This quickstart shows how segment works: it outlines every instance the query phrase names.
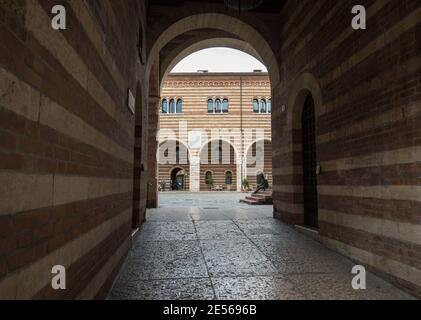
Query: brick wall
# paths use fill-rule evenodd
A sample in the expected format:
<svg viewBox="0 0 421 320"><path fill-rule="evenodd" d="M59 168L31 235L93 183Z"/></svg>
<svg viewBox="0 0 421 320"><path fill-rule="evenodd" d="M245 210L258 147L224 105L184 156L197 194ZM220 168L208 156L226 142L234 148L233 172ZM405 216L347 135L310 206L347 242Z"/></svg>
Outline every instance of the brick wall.
<svg viewBox="0 0 421 320"><path fill-rule="evenodd" d="M366 6L368 16L367 31L354 31L351 27L351 9L355 1L288 1L281 14L283 25L280 33L283 85L280 99L287 107L287 111L276 110L273 119L275 204L278 218L289 223L302 223L303 212L300 117L305 95L311 92L316 102L317 161L321 164L322 171L318 178L318 188L320 235L326 244L383 275L416 294L421 295L421 213L420 209L421 135L421 100L421 2L416 0L375 1L367 0L360 3ZM282 141L274 136L283 136Z"/></svg>
<svg viewBox="0 0 421 320"><path fill-rule="evenodd" d="M90 1L9 0L0 2L0 127L0 298L91 298L104 295L130 246L133 202L133 156L135 129L135 119L126 106L126 94L129 87L138 98L147 86L136 76L141 69L138 60L136 30L144 10L138 1ZM64 265L67 269L68 291L52 291L50 285L53 265ZM67 10L67 31L54 31L51 27L51 8L57 4L64 4ZM139 215L144 209L144 204L139 204Z"/></svg>

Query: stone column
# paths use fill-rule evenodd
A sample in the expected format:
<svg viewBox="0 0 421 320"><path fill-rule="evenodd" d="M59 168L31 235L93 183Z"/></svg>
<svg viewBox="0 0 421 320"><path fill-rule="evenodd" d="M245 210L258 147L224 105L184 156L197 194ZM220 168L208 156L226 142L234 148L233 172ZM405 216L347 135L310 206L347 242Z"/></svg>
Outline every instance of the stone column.
<svg viewBox="0 0 421 320"><path fill-rule="evenodd" d="M190 161L190 192L200 192L200 156L195 155L197 156L191 156Z"/></svg>
<svg viewBox="0 0 421 320"><path fill-rule="evenodd" d="M242 159L243 158L239 157L236 162L237 166L236 174L237 178L237 192L241 192L242 190Z"/></svg>
<svg viewBox="0 0 421 320"><path fill-rule="evenodd" d="M149 109L148 120L149 124L148 129L148 154L147 177L147 208L157 208L158 204L158 186L157 175L158 173L157 156L158 145L157 136L159 128L159 97L149 97Z"/></svg>
<svg viewBox="0 0 421 320"><path fill-rule="evenodd" d="M242 160L243 162L243 179L246 179L247 177L248 172L247 171L247 158L245 157L244 156Z"/></svg>

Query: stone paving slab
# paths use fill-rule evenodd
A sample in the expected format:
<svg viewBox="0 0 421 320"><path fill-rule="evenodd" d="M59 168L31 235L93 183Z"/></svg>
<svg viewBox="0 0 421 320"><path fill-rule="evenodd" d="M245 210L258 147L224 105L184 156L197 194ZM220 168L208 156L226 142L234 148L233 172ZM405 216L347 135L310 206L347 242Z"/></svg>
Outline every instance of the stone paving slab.
<svg viewBox="0 0 421 320"><path fill-rule="evenodd" d="M234 299L249 300L274 299L278 300L303 299L412 299L412 297L367 271L367 291L354 291L351 286L353 263L348 259L330 250L321 244L272 218L272 206L253 207L236 205L239 195L235 193L199 194L188 194L189 202L195 205L190 207L183 206L183 194L161 194L161 208L149 210L147 214L147 221L135 238L133 246L114 286L109 296L110 299L141 299L179 300L190 299L196 300L213 299L230 300Z"/></svg>
<svg viewBox="0 0 421 320"><path fill-rule="evenodd" d="M320 300L400 300L411 299L411 297L381 280L373 275L369 275L367 278L367 290L353 290L350 284L354 275L350 274L297 274L288 276L288 280L301 290L307 299Z"/></svg>
<svg viewBox="0 0 421 320"><path fill-rule="evenodd" d="M233 221L227 220L219 221L221 220L215 221L205 221L201 220L195 222L195 226L198 238L198 239L203 240L235 239L240 238L247 240L245 235L237 226Z"/></svg>
<svg viewBox="0 0 421 320"><path fill-rule="evenodd" d="M262 276L258 277L237 277L211 278L215 289L216 297L219 300L302 300L306 298L297 288L294 284L288 281L285 277L279 276Z"/></svg>
<svg viewBox="0 0 421 320"><path fill-rule="evenodd" d="M139 239L134 246L121 273L120 280L126 283L140 280L190 278L201 278L209 276L198 241L164 241L146 242Z"/></svg>
<svg viewBox="0 0 421 320"><path fill-rule="evenodd" d="M188 220L189 221L158 221L147 223L144 226L140 235L140 239L144 241L160 241L183 240L195 240L197 239L194 225L192 221Z"/></svg>
<svg viewBox="0 0 421 320"><path fill-rule="evenodd" d="M209 278L201 278L199 279L181 279L159 280L147 280L124 283L119 282L114 287L109 299L114 300L211 300L215 299L212 283Z"/></svg>
<svg viewBox="0 0 421 320"><path fill-rule="evenodd" d="M214 240L200 241L207 266L208 266L210 277L243 276L273 275L277 273L273 264L268 260L264 254L260 251L247 239L237 238L239 239L221 240Z"/></svg>

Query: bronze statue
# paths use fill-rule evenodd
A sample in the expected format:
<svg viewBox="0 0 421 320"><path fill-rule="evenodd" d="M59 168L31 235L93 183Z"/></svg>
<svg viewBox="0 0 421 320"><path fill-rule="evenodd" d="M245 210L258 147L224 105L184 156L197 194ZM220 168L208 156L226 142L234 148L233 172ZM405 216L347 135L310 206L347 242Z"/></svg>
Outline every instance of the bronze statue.
<svg viewBox="0 0 421 320"><path fill-rule="evenodd" d="M257 185L256 189L253 193L253 194L257 194L258 192L262 190L265 191L269 188L269 183L267 179L266 178L265 174L262 172L258 172L257 176L256 177Z"/></svg>

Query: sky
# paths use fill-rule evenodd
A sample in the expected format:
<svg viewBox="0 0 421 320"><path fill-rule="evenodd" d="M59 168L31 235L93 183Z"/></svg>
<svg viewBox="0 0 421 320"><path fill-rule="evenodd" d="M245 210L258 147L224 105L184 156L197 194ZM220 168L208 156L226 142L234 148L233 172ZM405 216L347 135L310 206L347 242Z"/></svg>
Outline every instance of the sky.
<svg viewBox="0 0 421 320"><path fill-rule="evenodd" d="M251 72L256 69L267 72L266 67L256 59L250 55L238 50L227 48L208 48L210 49L205 49L192 54L184 59L178 64L175 67L172 71L173 73L190 72L196 72L199 70L207 70L210 72Z"/></svg>

